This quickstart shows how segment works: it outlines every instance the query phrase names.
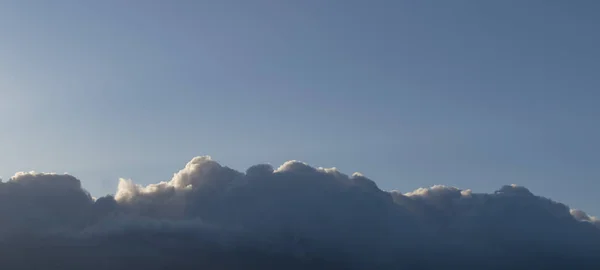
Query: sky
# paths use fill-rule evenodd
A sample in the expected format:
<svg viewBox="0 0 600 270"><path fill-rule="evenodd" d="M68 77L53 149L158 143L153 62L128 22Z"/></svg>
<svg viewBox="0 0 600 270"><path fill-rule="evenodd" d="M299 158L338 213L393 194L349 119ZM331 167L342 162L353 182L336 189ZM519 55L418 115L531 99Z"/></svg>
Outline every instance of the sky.
<svg viewBox="0 0 600 270"><path fill-rule="evenodd" d="M375 181L384 190L410 191L440 183L486 193L512 183L527 187L533 192L600 216L597 192L600 187L600 126L596 120L600 114L600 66L599 3L595 1L353 1L264 1L30 1L0 1L0 176L5 180L18 171L67 172L81 179L84 187L96 196L116 192L119 176L144 184L167 181L194 156L209 155L222 164L243 171L253 164L267 162L277 166L288 160L301 160L314 166L335 167L348 174L358 171Z"/></svg>

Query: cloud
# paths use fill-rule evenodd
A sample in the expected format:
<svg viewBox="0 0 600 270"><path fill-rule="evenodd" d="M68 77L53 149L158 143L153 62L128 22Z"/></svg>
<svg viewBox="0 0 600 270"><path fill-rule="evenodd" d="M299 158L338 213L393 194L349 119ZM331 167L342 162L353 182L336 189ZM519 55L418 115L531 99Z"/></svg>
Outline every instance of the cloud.
<svg viewBox="0 0 600 270"><path fill-rule="evenodd" d="M379 190L375 182L359 173L347 175L334 168L315 168L298 161L288 161L276 169L266 164L253 165L245 172L237 172L205 156L194 158L168 181L144 186L125 179L120 179L115 195L92 198L77 178L69 175L30 173L18 173L6 182L0 184L0 265L7 269L34 269L47 265L55 265L57 269L84 267L94 269L118 268L158 269L162 267L222 267L226 269L247 269L251 266L264 269L294 268L301 269L397 269L403 267L415 269L431 269L450 266L498 268L590 267L600 265L600 223L598 219L560 203L535 195L524 187L513 185L502 186L496 192L488 194L439 185L406 193Z"/></svg>
<svg viewBox="0 0 600 270"><path fill-rule="evenodd" d="M576 220L584 222L588 222L594 225L600 229L600 219L597 218L592 216L587 215L586 213L580 210L575 209L571 209L570 212L570 213Z"/></svg>
<svg viewBox="0 0 600 270"><path fill-rule="evenodd" d="M74 177L69 175L50 174L31 172L27 173L17 173L6 182L0 184L0 235L17 231L28 231L47 232L76 229L85 226L92 216L88 210L92 207L94 203L89 193L82 189L80 181Z"/></svg>

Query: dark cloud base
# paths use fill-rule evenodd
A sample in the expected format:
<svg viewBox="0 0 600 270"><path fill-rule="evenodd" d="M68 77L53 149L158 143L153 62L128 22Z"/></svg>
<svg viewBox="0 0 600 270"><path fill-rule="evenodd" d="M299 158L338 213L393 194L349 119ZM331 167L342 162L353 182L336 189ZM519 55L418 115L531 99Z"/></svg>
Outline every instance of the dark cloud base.
<svg viewBox="0 0 600 270"><path fill-rule="evenodd" d="M334 169L314 168L300 162L290 161L276 169L268 165L255 165L243 173L222 166L208 157L199 157L193 159L169 181L142 187L129 180L120 180L116 194L94 199L82 188L79 180L70 175L19 173L6 182L0 182L0 268L5 269L438 269L442 268L493 269L600 269L600 221L578 210L533 194L524 187L508 185L491 194L482 194L450 187L436 186L407 193L381 191L373 181L359 174L348 176Z"/></svg>
<svg viewBox="0 0 600 270"><path fill-rule="evenodd" d="M481 256L458 252L434 253L418 253L414 251L406 251L398 254L397 259L390 263L357 261L351 257L338 257L334 255L322 254L311 256L300 256L292 254L262 251L251 249L225 249L219 246L192 242L184 236L170 235L164 237L169 239L156 239L155 235L151 234L140 237L125 237L118 239L106 239L89 242L68 241L58 238L51 242L37 238L28 240L28 244L12 243L11 247L3 246L2 253L2 269L330 269L445 269L464 266L468 269L548 269L598 269L599 263L590 258L584 259L576 256L572 257L555 254L540 254L519 249L525 253L502 256L498 255ZM174 247L173 241L178 241Z"/></svg>

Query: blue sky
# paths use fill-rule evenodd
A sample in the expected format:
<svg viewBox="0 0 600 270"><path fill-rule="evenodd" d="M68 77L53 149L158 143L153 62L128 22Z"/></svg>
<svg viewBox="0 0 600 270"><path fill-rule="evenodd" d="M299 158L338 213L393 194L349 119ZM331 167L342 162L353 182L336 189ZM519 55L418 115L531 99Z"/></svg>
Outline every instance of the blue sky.
<svg viewBox="0 0 600 270"><path fill-rule="evenodd" d="M277 165L293 158L316 166L337 167L348 174L358 170L376 181L382 189L410 190L439 183L489 193L510 182L525 186L537 193L599 215L598 192L600 185L600 127L597 120L600 115L600 51L600 4L595 1L372 1L222 1L0 1L0 17L0 175L5 179L17 171L69 172L82 179L84 186L95 195L115 192L118 177L132 178L140 184L167 180L193 156L210 155L223 164L242 171L256 163L268 162Z"/></svg>

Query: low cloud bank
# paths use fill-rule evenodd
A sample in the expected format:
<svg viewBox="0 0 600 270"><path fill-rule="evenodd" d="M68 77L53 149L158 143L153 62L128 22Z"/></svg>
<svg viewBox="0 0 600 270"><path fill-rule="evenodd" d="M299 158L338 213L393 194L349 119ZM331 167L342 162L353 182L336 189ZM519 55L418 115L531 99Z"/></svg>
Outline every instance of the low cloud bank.
<svg viewBox="0 0 600 270"><path fill-rule="evenodd" d="M207 267L211 269L327 269L434 269L451 266L526 269L533 267L548 269L563 269L567 267L600 267L600 220L560 203L533 194L525 187L507 185L488 195L439 185L406 193L381 191L374 182L361 174L346 175L333 168L315 168L298 161L289 161L277 168L264 164L254 165L244 173L223 166L206 156L194 158L169 181L145 186L139 185L130 180L121 179L115 194L94 199L83 189L79 180L69 175L30 173L18 173L6 182L0 182L0 267L7 269L130 269L150 269Z"/></svg>

